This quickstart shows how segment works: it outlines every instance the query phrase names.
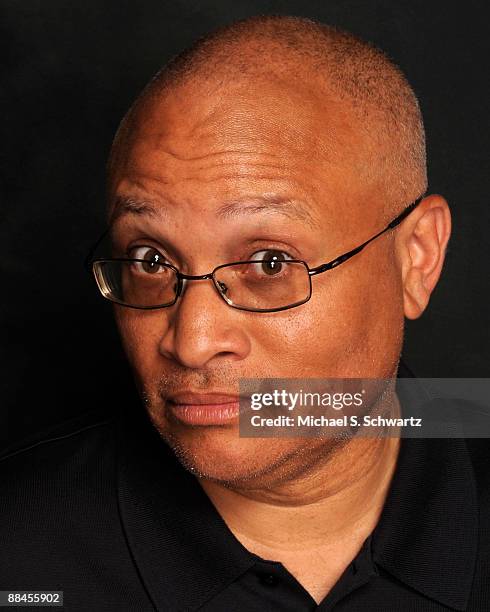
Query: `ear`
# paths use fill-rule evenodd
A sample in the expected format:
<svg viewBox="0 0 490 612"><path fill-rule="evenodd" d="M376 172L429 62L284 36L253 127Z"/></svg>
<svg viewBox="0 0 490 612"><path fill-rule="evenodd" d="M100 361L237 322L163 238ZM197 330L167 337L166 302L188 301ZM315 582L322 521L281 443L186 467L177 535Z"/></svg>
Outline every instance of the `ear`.
<svg viewBox="0 0 490 612"><path fill-rule="evenodd" d="M446 249L451 232L451 217L448 205L445 199L439 195L431 195L424 199L418 206L406 219L400 228L397 238L397 250L402 272L404 313L408 319L416 319L421 316L428 304L431 294L435 287L440 276L445 257Z"/></svg>

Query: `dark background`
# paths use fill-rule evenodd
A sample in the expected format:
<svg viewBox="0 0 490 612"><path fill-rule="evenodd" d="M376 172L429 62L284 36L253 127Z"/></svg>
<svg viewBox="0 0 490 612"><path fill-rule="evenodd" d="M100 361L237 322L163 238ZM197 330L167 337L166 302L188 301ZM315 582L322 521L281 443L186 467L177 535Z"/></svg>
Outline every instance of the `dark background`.
<svg viewBox="0 0 490 612"><path fill-rule="evenodd" d="M118 410L137 398L112 320L111 307L100 296L82 264L86 251L104 227L104 163L117 125L136 94L164 62L203 33L235 19L259 13L301 14L346 28L379 45L403 68L420 99L427 130L430 192L443 193L451 205L454 227L443 276L422 319L407 323L404 359L420 377L489 377L489 249L490 209L487 192L488 162L488 37L485 3L464 2L457 6L445 2L386 0L353 0L266 2L243 0L199 1L3 0L0 11L0 36L2 73L2 176L1 231L2 405L0 413L0 449L43 427L89 409Z"/></svg>

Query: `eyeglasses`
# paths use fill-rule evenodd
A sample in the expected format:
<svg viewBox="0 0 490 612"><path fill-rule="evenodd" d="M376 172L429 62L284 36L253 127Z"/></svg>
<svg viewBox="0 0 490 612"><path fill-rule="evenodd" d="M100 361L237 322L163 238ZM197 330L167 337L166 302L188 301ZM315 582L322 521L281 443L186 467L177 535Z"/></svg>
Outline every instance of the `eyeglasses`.
<svg viewBox="0 0 490 612"><path fill-rule="evenodd" d="M410 204L382 230L355 248L324 264L311 269L303 260L287 259L278 250L270 249L271 256L263 259L234 262L217 266L211 273L200 275L182 274L176 267L168 263L159 261L159 253L147 259L121 258L92 258L94 252L109 230L105 232L90 251L85 261L86 267L93 272L99 289L103 297L122 306L146 310L164 308L174 305L182 294L186 281L211 280L218 294L228 306L236 309L255 312L274 312L296 307L307 302L312 294L311 277L335 268L361 251L371 242L403 221L422 200L423 196Z"/></svg>

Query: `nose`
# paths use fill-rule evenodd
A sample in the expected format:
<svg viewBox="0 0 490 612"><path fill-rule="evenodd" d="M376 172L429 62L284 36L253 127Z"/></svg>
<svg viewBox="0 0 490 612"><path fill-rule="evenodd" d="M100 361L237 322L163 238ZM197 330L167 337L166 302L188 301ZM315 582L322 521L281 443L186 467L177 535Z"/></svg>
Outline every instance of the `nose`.
<svg viewBox="0 0 490 612"><path fill-rule="evenodd" d="M247 313L229 307L218 294L211 279L184 281L183 292L176 304L168 309L168 323L161 336L159 349L162 355L177 361L182 365L191 368L202 368L217 360L240 360L246 358L250 351L250 340L242 321Z"/></svg>

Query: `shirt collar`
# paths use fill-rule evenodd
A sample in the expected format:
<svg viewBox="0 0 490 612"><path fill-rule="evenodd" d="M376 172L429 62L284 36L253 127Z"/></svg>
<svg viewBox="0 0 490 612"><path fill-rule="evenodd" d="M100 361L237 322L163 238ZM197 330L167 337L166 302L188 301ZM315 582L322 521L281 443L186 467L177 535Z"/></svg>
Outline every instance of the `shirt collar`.
<svg viewBox="0 0 490 612"><path fill-rule="evenodd" d="M192 474L183 469L141 410L139 414L120 418L118 426L118 496L120 515L130 550L149 596L157 610L195 610L252 566L255 560L233 535Z"/></svg>
<svg viewBox="0 0 490 612"><path fill-rule="evenodd" d="M118 427L118 496L121 519L131 553L150 598L158 610L195 610L253 566L256 560L232 534L192 474L184 470L150 423L141 405L138 415L130 414L120 419ZM372 549L374 562L400 581L428 597L457 610L464 610L470 594L476 556L478 528L476 490L472 467L464 439L430 439L402 438L396 468L380 519L372 535ZM401 361L398 376L414 376ZM411 397L403 397L402 402L410 401Z"/></svg>
<svg viewBox="0 0 490 612"><path fill-rule="evenodd" d="M438 602L457 610L465 610L470 594L474 573L478 542L478 515L477 492L473 468L465 440L461 438L402 438L395 473L378 523L373 533L373 558L378 565L406 584ZM408 402L428 397L419 381L415 381L400 398L402 406ZM398 377L410 377L414 376L401 361Z"/></svg>

